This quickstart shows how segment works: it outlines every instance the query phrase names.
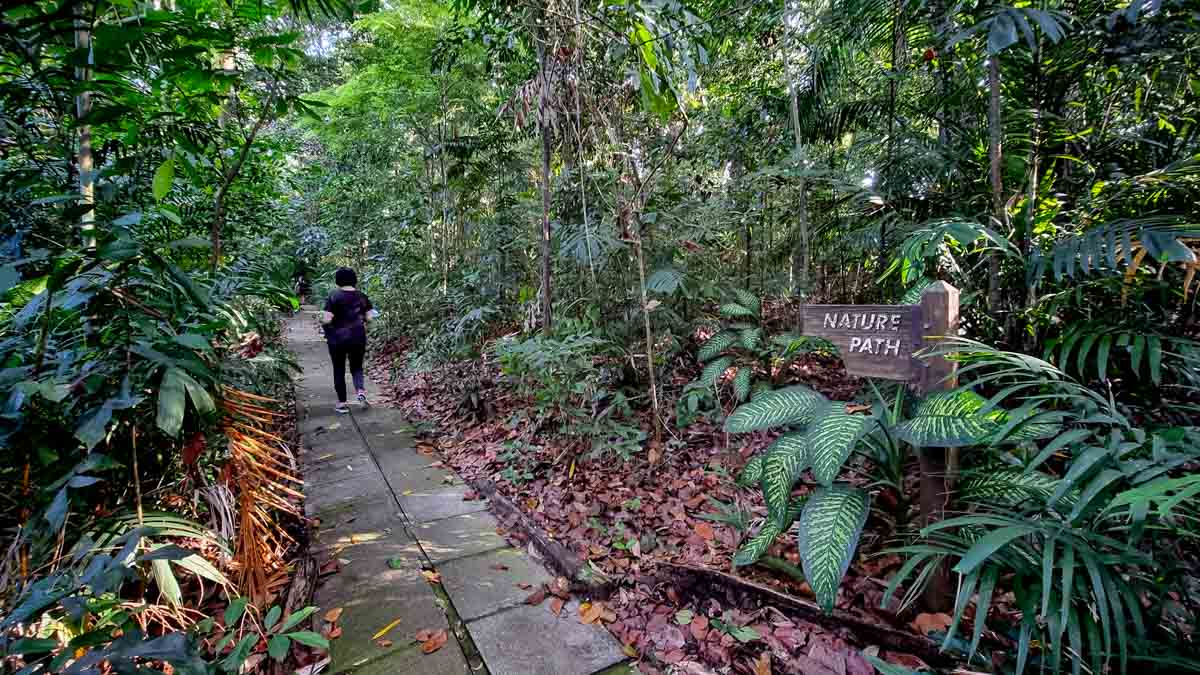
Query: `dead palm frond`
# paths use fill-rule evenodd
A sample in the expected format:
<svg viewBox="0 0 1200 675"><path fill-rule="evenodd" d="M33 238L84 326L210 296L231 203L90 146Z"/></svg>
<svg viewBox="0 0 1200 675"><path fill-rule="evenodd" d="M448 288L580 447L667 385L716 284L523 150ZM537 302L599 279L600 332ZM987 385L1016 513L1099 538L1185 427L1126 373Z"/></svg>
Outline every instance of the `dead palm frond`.
<svg viewBox="0 0 1200 675"><path fill-rule="evenodd" d="M279 422L283 414L269 407L273 400L225 386L221 403L225 421L223 427L230 453L227 483L237 498L237 538L234 556L238 586L256 604L264 603L270 592L270 581L286 565L285 554L294 541L278 521L281 514L299 517L298 502L303 496L298 490L301 480L297 477L295 462L287 443L269 430Z"/></svg>

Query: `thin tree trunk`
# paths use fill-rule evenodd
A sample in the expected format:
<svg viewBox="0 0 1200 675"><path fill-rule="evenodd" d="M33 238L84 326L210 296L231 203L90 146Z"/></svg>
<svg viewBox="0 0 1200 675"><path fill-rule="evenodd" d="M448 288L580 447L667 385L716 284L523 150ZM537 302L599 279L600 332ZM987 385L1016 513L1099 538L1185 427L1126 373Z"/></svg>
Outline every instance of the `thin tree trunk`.
<svg viewBox="0 0 1200 675"><path fill-rule="evenodd" d="M94 248L96 244L95 223L95 176L91 126L86 121L92 111L92 93L83 88L76 96L76 109L78 150L77 161L80 201L80 205L88 208L80 217L79 228L82 245L86 248ZM93 57L92 44L91 19L86 15L84 3L80 2L75 5L75 48L85 55L87 65L75 67L75 79L81 83L91 81L91 65Z"/></svg>
<svg viewBox="0 0 1200 675"><path fill-rule="evenodd" d="M992 195L992 226L1002 235L1004 231L1005 213L1001 169L1002 153L1001 102L999 59L999 54L992 54L988 60L989 110L988 116L989 132L990 179ZM999 309L1001 297L1000 280L1000 259L998 251L992 251L989 256L988 305L990 310L995 311Z"/></svg>
<svg viewBox="0 0 1200 675"><path fill-rule="evenodd" d="M888 147L884 178L884 183L889 191L889 201L892 201L890 191L894 184L895 148L895 128L897 93L897 77L899 72L900 44L902 35L901 24L901 0L894 0L893 6L892 25L891 67L892 75L889 81L888 126ZM880 226L879 249L879 266L881 270L886 268L886 256L887 218L882 218Z"/></svg>
<svg viewBox="0 0 1200 675"><path fill-rule="evenodd" d="M576 136L578 145L578 157L577 161L579 176L582 214L591 284L593 292L598 289L595 266L593 258L593 249L587 199L585 159L582 132L580 87L582 82L582 72L584 52L584 43L581 30L582 24L580 20L580 0L575 0L576 40L577 61L574 91Z"/></svg>
<svg viewBox="0 0 1200 675"><path fill-rule="evenodd" d="M789 56L790 46L785 44L784 54L785 60L785 74L787 78L790 102L790 115L794 138L795 161L801 174L798 180L797 222L799 233L799 238L796 249L793 253L793 275L797 284L790 290L801 299L801 306L797 316L797 329L803 331L803 305L808 294L809 282L810 251L808 213L807 202L807 181L803 173L803 150L798 107L798 94Z"/></svg>
<svg viewBox="0 0 1200 675"><path fill-rule="evenodd" d="M1033 95L1034 117L1031 133L1032 139L1029 164L1030 168L1027 202L1027 215L1021 241L1021 252L1026 262L1032 250L1032 239L1037 213L1037 204L1039 193L1040 167L1040 126L1042 113L1041 88L1042 84L1041 39L1040 37L1033 54L1034 78L1034 88ZM1026 290L1025 307L1031 306L1035 300L1035 285L1037 280L1026 275Z"/></svg>
<svg viewBox="0 0 1200 675"><path fill-rule="evenodd" d="M551 203L550 180L551 146L550 131L548 121L548 92L550 84L547 69L547 54L546 13L543 5L541 12L537 40L540 85L539 90L539 110L538 121L541 138L542 151L541 174L542 214L540 251L541 255L540 274L540 281L542 300L542 330L547 335L551 332L553 324L551 286L551 237L550 214Z"/></svg>
<svg viewBox="0 0 1200 675"><path fill-rule="evenodd" d="M226 215L225 200L229 189L239 174L249 155L256 137L265 125L268 119L275 100L276 91L274 87L263 108L261 114L245 140L233 164L224 172L221 183L214 197L214 213L210 232L212 248L211 268L215 273L221 260L222 252L222 234L224 227Z"/></svg>

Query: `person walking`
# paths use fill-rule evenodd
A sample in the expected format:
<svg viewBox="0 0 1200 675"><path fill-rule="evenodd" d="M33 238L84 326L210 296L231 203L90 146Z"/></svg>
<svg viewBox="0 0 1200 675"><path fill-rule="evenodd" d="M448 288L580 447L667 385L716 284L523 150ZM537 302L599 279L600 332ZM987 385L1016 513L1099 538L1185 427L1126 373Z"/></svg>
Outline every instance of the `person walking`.
<svg viewBox="0 0 1200 675"><path fill-rule="evenodd" d="M321 319L333 364L335 390L339 399L334 411L343 415L349 412L345 376L346 361L349 360L350 369L358 400L364 407L370 406L366 394L363 364L367 338L366 323L378 315L368 297L357 289L357 277L355 272L348 268L339 268L335 274L335 282L338 287L327 299Z"/></svg>

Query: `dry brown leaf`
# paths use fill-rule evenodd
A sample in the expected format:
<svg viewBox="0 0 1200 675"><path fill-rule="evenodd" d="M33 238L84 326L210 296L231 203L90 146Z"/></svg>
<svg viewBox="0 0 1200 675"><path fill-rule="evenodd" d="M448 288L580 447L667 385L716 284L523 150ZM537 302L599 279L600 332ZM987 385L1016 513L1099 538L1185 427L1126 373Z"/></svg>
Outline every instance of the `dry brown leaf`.
<svg viewBox="0 0 1200 675"><path fill-rule="evenodd" d="M423 642L428 641L435 631L432 629L422 629L415 634L414 639L419 642Z"/></svg>
<svg viewBox="0 0 1200 675"><path fill-rule="evenodd" d="M431 654L441 649L445 645L448 640L448 635L447 630L443 629L436 632L427 640L423 642L421 649L424 654Z"/></svg>
<svg viewBox="0 0 1200 675"><path fill-rule="evenodd" d="M547 585L547 590L552 594L564 600L568 600L570 597L570 582L564 577L559 576L554 581Z"/></svg>
<svg viewBox="0 0 1200 675"><path fill-rule="evenodd" d="M769 652L764 652L754 662L754 675L772 675L771 661Z"/></svg>
<svg viewBox="0 0 1200 675"><path fill-rule="evenodd" d="M607 608L602 601L592 603L582 603L579 608L579 613L582 624L593 624L601 622L610 622L615 621L616 617L615 612Z"/></svg>
<svg viewBox="0 0 1200 675"><path fill-rule="evenodd" d="M623 653L630 658L636 659L639 655L635 647L631 644L625 644L622 649Z"/></svg>
<svg viewBox="0 0 1200 675"><path fill-rule="evenodd" d="M378 640L376 643L378 647L383 648L388 648L392 647L394 643L390 640Z"/></svg>
<svg viewBox="0 0 1200 675"><path fill-rule="evenodd" d="M922 635L927 635L933 632L938 632L945 631L953 620L951 616L945 613L923 613L917 615L909 625L915 630Z"/></svg>
<svg viewBox="0 0 1200 675"><path fill-rule="evenodd" d="M520 582L515 584L515 586L523 590L528 590L534 587L532 584L525 582Z"/></svg>
<svg viewBox="0 0 1200 675"><path fill-rule="evenodd" d="M564 600L560 598L556 597L552 598L548 606L550 611L556 616L560 616L564 604Z"/></svg>
<svg viewBox="0 0 1200 675"><path fill-rule="evenodd" d="M539 589L530 595L525 599L525 603L533 606L540 605L545 600L546 594L544 589Z"/></svg>
<svg viewBox="0 0 1200 675"><path fill-rule="evenodd" d="M706 522L700 522L695 525L694 530L696 534L706 541L711 541L715 536L715 532L712 526Z"/></svg>
<svg viewBox="0 0 1200 675"><path fill-rule="evenodd" d="M340 618L344 610L342 607L337 607L326 612L324 616L325 621L332 623L336 623Z"/></svg>
<svg viewBox="0 0 1200 675"><path fill-rule="evenodd" d="M492 570L499 571L508 571L509 569L508 565L499 564L495 564L490 566Z"/></svg>
<svg viewBox="0 0 1200 675"><path fill-rule="evenodd" d="M423 570L421 574L429 583L434 584L439 584L441 580L440 575L438 572L430 570Z"/></svg>

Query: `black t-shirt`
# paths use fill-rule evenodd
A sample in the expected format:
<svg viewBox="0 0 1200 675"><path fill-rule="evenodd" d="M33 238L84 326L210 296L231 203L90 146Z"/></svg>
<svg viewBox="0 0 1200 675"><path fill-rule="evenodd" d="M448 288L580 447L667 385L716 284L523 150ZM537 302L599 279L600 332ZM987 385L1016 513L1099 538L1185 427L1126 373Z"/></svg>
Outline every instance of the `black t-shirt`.
<svg viewBox="0 0 1200 675"><path fill-rule="evenodd" d="M366 344L365 315L374 308L368 297L359 291L339 289L333 292L326 301L324 310L334 315L332 321L325 325L325 335L329 343L339 345Z"/></svg>

